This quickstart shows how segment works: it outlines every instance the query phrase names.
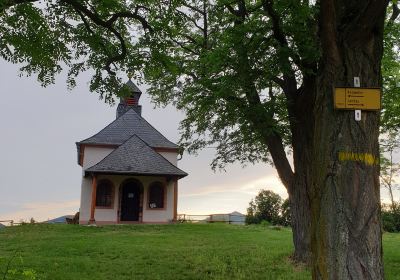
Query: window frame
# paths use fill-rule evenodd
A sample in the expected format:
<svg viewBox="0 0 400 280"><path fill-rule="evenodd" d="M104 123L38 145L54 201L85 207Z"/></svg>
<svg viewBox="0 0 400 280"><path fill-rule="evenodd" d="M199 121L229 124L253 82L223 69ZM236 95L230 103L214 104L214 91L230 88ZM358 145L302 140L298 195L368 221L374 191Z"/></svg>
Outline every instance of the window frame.
<svg viewBox="0 0 400 280"><path fill-rule="evenodd" d="M115 192L115 187L111 180L107 179L100 179L96 187L96 199L95 208L98 209L112 209L114 208ZM109 206L97 205L99 186L103 183L107 183L111 188L111 201Z"/></svg>
<svg viewBox="0 0 400 280"><path fill-rule="evenodd" d="M146 209L149 210L164 210L166 209L167 199L167 188L166 184L160 181L154 181L148 185L147 194ZM163 207L151 208L150 205L150 198L151 188L156 184L162 187L163 193L163 200L162 198L163 203Z"/></svg>

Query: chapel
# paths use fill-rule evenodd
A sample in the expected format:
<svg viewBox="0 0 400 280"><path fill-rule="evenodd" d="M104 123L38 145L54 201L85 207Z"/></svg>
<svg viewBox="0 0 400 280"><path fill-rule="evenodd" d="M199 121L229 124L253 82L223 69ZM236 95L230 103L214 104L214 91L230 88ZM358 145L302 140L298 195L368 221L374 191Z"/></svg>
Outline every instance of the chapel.
<svg viewBox="0 0 400 280"><path fill-rule="evenodd" d="M116 112L116 119L96 134L77 143L78 163L82 168L82 178L79 223L84 224L152 223L167 223L177 221L178 180L189 175L177 167L180 150L178 146L167 139L141 116L142 107L138 104L142 92L130 79L125 85L130 90L130 96L120 99Z"/></svg>

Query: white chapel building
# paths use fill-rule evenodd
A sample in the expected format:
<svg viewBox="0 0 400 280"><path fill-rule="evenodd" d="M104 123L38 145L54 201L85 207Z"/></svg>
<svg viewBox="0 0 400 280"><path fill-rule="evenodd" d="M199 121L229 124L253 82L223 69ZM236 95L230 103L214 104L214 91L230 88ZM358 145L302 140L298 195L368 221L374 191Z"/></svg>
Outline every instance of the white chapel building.
<svg viewBox="0 0 400 280"><path fill-rule="evenodd" d="M141 106L138 102L142 91L130 80L125 84L131 92L130 97L121 99L117 109L116 119L96 134L86 139L76 143L78 152L78 163L82 166L83 172L81 191L80 211L79 224L156 223L166 223L176 221L177 217L178 179L189 175L177 167L179 147L167 139L144 119L141 115Z"/></svg>

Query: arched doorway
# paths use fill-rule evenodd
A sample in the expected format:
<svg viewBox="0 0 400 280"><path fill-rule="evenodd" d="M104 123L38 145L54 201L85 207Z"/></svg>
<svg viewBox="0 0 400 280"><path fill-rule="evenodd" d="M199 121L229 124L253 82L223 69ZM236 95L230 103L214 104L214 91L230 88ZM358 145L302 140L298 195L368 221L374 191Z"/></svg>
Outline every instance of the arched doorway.
<svg viewBox="0 0 400 280"><path fill-rule="evenodd" d="M121 185L120 192L120 221L140 221L141 216L142 212L143 188L141 183L137 180L132 179L125 182Z"/></svg>

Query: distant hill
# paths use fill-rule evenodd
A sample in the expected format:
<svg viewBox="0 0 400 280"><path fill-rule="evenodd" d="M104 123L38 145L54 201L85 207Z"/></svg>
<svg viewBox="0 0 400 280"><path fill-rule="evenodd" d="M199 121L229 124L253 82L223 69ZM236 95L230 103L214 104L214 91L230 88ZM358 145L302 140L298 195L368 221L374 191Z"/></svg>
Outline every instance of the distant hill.
<svg viewBox="0 0 400 280"><path fill-rule="evenodd" d="M61 216L47 221L46 223L54 224L59 223L66 223L66 218L71 218L71 219L75 216L73 215L63 215L65 216Z"/></svg>

